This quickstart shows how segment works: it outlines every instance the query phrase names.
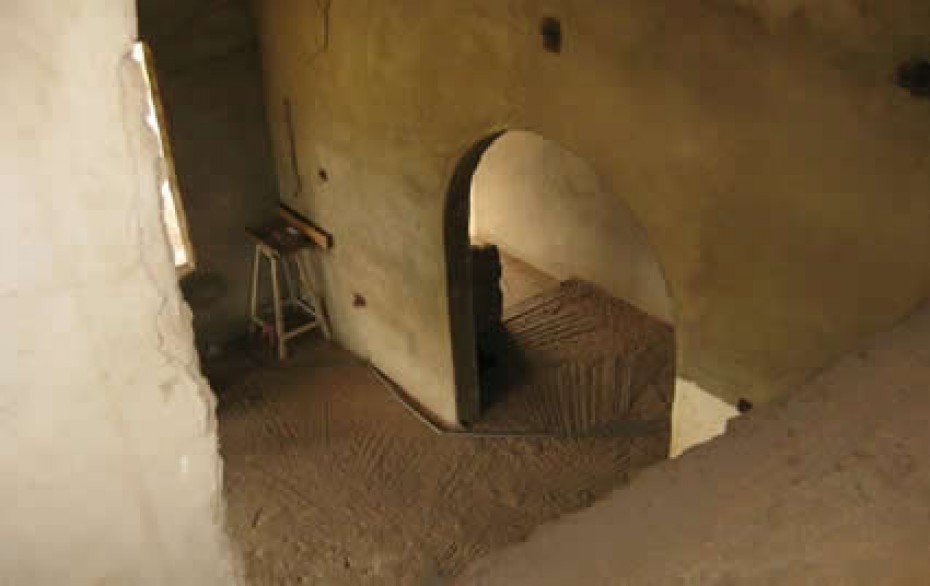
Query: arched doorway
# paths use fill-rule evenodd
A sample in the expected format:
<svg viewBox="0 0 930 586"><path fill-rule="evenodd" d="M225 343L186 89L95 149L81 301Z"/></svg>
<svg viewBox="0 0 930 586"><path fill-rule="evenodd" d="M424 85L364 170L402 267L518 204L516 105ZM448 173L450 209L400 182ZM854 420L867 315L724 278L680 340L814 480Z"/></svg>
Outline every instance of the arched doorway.
<svg viewBox="0 0 930 586"><path fill-rule="evenodd" d="M475 144L458 163L450 183L445 212L445 239L452 345L459 415L464 423L477 423L488 404L487 363L488 345L482 345L487 318L476 314L476 310L486 311L487 299L475 285L487 277L486 257L478 253L477 245L491 245L502 274L503 334L517 345L536 343L518 330L534 330L539 342L548 345L541 353L539 343L526 353L541 358L544 368L562 368L555 376L583 385L585 377L615 377L645 385L655 382L641 376L649 369L668 369L661 375L670 410L674 376L674 335L671 329L671 303L658 259L637 219L623 201L606 190L594 171L582 158L533 132L509 131L492 134ZM551 406L546 409L597 410L601 399L583 399L584 405ZM553 351L554 337L574 332L562 345L572 348ZM549 319L551 323L530 323L530 319ZM654 338L662 348L648 347ZM526 274L539 275L539 279L525 279ZM520 266L517 277L507 274ZM568 365L561 357L571 354ZM585 314L589 307L598 315Z"/></svg>

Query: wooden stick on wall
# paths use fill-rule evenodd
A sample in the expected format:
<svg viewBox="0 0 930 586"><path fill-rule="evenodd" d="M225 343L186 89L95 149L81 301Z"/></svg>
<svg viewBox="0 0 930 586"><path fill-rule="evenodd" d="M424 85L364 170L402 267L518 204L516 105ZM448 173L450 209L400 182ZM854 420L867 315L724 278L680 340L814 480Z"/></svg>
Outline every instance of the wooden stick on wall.
<svg viewBox="0 0 930 586"><path fill-rule="evenodd" d="M328 250L332 248L334 244L333 236L315 225L315 224L295 210L283 204L279 204L279 214L286 222L306 236L319 247L324 250Z"/></svg>

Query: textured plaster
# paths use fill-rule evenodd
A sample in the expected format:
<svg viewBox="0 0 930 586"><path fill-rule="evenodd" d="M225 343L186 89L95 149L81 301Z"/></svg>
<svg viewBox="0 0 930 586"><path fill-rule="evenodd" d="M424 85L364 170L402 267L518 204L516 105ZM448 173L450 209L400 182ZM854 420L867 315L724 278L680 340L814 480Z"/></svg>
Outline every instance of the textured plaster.
<svg viewBox="0 0 930 586"><path fill-rule="evenodd" d="M0 447L0 584L235 584L233 567L222 529L221 468L217 452L213 395L199 373L187 308L181 300L159 208L156 141L144 124L144 83L141 71L128 55L135 37L135 10L129 1L93 1L66 10L60 2L15 0L0 7L0 111L0 188L10 204L2 218L1 262L6 269L0 285L7 334L2 338L4 364L0 378L0 423L5 435Z"/></svg>
<svg viewBox="0 0 930 586"><path fill-rule="evenodd" d="M761 404L808 376L866 336L902 318L930 293L930 118L926 104L894 86L894 73L901 60L930 50L930 18L924 0L807 2L735 2L479 0L445 3L412 0L383 4L351 0L333 2L326 19L315 2L260 0L259 5L269 121L282 185L288 186L289 137L282 120L284 99L292 103L297 164L306 178L325 167L328 180L312 179L296 197L284 186L285 198L335 234L337 246L324 265L333 326L340 341L374 362L444 420L456 419L443 240L444 197L456 161L479 139L506 128L533 130L590 162L608 192L623 200L640 222L666 274L677 329L680 373L732 404L739 395ZM561 55L544 52L538 26L543 16L560 17L565 38ZM368 299L364 310L351 306L355 292Z"/></svg>

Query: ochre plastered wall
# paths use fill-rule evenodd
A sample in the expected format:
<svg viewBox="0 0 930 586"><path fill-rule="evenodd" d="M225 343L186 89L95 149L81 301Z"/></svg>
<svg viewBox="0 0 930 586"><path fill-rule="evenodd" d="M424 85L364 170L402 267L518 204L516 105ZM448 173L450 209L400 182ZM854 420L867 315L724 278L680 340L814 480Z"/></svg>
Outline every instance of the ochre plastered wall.
<svg viewBox="0 0 930 586"><path fill-rule="evenodd" d="M229 342L244 335L248 326L247 306L253 247L244 227L261 223L273 213L277 198L273 163L265 118L259 53L254 20L248 0L217 3L206 0L140 0L140 34L150 45L159 82L183 205L189 222L191 240L197 261L196 270L182 281L182 288L193 310L198 347L209 357L224 349Z"/></svg>
<svg viewBox="0 0 930 586"><path fill-rule="evenodd" d="M668 323L672 323L671 305L659 262L643 231L621 198L606 192L597 176L586 162L560 146L534 133L511 130L495 141L482 158L472 181L470 231L474 238L495 244L502 250L559 279L578 278L597 284L613 295Z"/></svg>
<svg viewBox="0 0 930 586"><path fill-rule="evenodd" d="M128 0L83 2L80 9L47 0L14 0L0 6L0 189L8 204L0 218L0 256L5 269L0 280L4 331L0 380L0 583L14 585L65 584L223 585L236 583L222 528L221 479L212 394L199 372L187 307L182 303L159 209L156 140L144 124L144 82L139 65L128 57L136 32L134 5Z"/></svg>
<svg viewBox="0 0 930 586"><path fill-rule="evenodd" d="M325 167L329 181L308 181L291 202L335 234L337 245L324 267L335 330L346 346L370 358L443 419L455 418L442 241L443 198L455 161L477 140L500 128L528 129L556 141L590 163L610 193L622 198L642 224L665 270L679 341L679 372L730 402L740 396L762 402L825 364L864 336L901 318L930 293L930 106L894 86L897 63L930 48L930 15L923 0L808 2L537 1L533 0L375 3L350 0L332 3L326 19L318 4L293 0L259 1L269 121L279 162L289 153L281 105L286 98L293 105L295 146L301 171L310 178ZM543 52L538 21L548 15L562 19L565 41L561 55ZM354 292L367 297L365 309L351 306Z"/></svg>

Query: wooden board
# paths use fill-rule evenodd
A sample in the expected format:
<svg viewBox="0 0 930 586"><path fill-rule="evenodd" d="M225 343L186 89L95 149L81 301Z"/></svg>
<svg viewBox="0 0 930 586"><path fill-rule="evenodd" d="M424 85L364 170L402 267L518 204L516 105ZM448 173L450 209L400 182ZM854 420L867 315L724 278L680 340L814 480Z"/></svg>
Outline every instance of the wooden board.
<svg viewBox="0 0 930 586"><path fill-rule="evenodd" d="M279 215L292 226L306 236L319 247L325 250L331 249L334 245L333 236L315 225L314 223L293 209L283 204L279 204Z"/></svg>

